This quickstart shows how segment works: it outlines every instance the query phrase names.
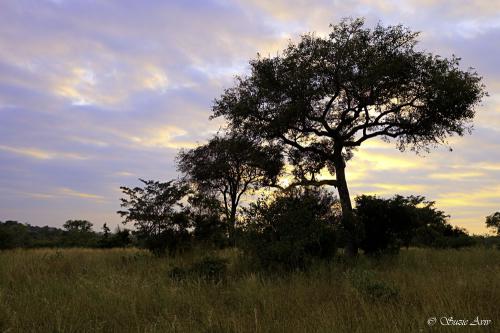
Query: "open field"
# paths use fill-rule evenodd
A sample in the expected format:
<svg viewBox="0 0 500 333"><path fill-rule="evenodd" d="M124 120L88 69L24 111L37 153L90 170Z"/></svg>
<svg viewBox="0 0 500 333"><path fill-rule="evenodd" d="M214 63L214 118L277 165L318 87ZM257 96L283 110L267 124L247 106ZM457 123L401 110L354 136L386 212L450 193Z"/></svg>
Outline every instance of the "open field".
<svg viewBox="0 0 500 333"><path fill-rule="evenodd" d="M310 271L271 276L264 273L254 273L231 250L217 253L229 259L230 264L225 279L216 283L193 277L180 280L170 279L168 272L174 265L185 265L196 259L191 255L173 259L153 257L141 250L133 249L107 250L76 249L54 250L17 250L0 252L0 332L418 332L422 331L447 332L498 332L500 328L500 251L494 249L473 248L462 250L411 249L403 252L398 256L380 259L359 258L355 264L339 260L326 264L318 264ZM443 316L472 321L477 318L492 321L488 326L443 326L438 322ZM436 316L438 323L429 328L427 319Z"/></svg>

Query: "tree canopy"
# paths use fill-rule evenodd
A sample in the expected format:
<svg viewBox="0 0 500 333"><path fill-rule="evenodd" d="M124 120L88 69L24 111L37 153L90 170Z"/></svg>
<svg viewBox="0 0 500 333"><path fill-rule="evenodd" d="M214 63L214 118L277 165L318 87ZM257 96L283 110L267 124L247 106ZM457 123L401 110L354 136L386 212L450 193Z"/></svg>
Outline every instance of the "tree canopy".
<svg viewBox="0 0 500 333"><path fill-rule="evenodd" d="M121 207L125 209L117 212L120 216L125 218L124 223L133 222L137 230L137 235L145 242L147 247L157 255L163 255L167 248L172 252L176 251L178 243L187 233L189 222L179 210L183 206L181 200L188 194L189 188L183 183L174 181L162 182L150 180L140 180L145 186L132 188L124 187L120 187L123 193L126 197L121 199Z"/></svg>
<svg viewBox="0 0 500 333"><path fill-rule="evenodd" d="M282 53L272 57L258 57L250 62L250 75L238 77L235 86L228 89L213 104L213 117L224 116L231 130L275 144L280 144L287 148L290 163L295 166L297 182L305 184L329 184L337 187L344 217L344 225L352 237L350 244L351 252L356 252L352 208L344 170L355 149L371 138L379 137L387 141L394 141L400 150L410 149L418 152L446 142L447 137L467 133L471 130L476 108L486 93L480 76L471 69L463 71L456 56L449 59L415 49L418 34L400 25L385 27L379 24L372 29L365 27L362 19L347 19L331 27L331 33L325 37L308 34L303 36L298 43L290 43ZM324 167L336 178L319 183L315 177Z"/></svg>
<svg viewBox="0 0 500 333"><path fill-rule="evenodd" d="M496 212L486 217L486 226L489 228L491 228L496 231L497 234L500 235L500 212Z"/></svg>
<svg viewBox="0 0 500 333"><path fill-rule="evenodd" d="M198 187L201 191L217 193L223 202L224 212L229 223L230 229L234 228L237 209L243 194L252 189L275 182L280 173L283 166L283 159L279 148L272 146L263 146L246 137L230 133L225 136L215 136L205 145L200 146L194 149L181 151L178 156L178 169L185 174L188 181Z"/></svg>

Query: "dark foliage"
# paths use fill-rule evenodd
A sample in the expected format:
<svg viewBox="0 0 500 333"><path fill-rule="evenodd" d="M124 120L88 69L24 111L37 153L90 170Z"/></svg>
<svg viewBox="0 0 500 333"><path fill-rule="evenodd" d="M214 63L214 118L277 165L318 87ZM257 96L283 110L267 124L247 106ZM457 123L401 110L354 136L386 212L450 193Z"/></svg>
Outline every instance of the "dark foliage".
<svg viewBox="0 0 500 333"><path fill-rule="evenodd" d="M193 239L196 243L200 243L206 247L212 247L221 248L229 245L229 240L227 236L229 232L228 227L223 218L224 210L219 200L214 195L209 192L202 193L196 192L189 196L188 201L189 205L188 209L192 230Z"/></svg>
<svg viewBox="0 0 500 333"><path fill-rule="evenodd" d="M115 247L122 247L131 244L130 231L125 229L121 230L118 228L115 233L105 232L101 234L96 233L90 228L92 224L90 222L81 220L70 220L65 223L66 230L46 226L42 227L34 226L13 221L0 222L0 249L25 248L56 247L104 247L108 248Z"/></svg>
<svg viewBox="0 0 500 333"><path fill-rule="evenodd" d="M361 270L350 270L345 273L346 277L357 291L364 297L373 302L389 302L397 300L399 296L399 291L397 288L386 281L379 279L373 271Z"/></svg>
<svg viewBox="0 0 500 333"><path fill-rule="evenodd" d="M230 133L224 137L215 136L207 144L191 150L180 152L178 156L178 169L185 174L186 180L195 186L201 192L210 193L219 197L228 226L230 236L235 227L237 208L243 195L248 191L275 181L281 171L283 163L280 149L276 147L262 146L246 137Z"/></svg>
<svg viewBox="0 0 500 333"><path fill-rule="evenodd" d="M496 212L486 217L486 225L487 227L493 229L500 237L500 212Z"/></svg>
<svg viewBox="0 0 500 333"><path fill-rule="evenodd" d="M127 209L117 213L125 218L124 223L133 222L136 229L134 233L137 238L140 245L148 249L156 255L163 255L168 251L171 255L188 247L190 243L190 235L188 231L189 225L189 219L187 214L183 209L181 201L188 194L189 190L188 186L182 183L171 181L163 183L151 180L147 181L140 179L144 186L135 188L121 187L122 192L127 198L121 198L121 207Z"/></svg>
<svg viewBox="0 0 500 333"><path fill-rule="evenodd" d="M169 273L170 278L180 280L190 277L191 278L198 278L209 281L216 282L220 282L225 278L227 270L228 260L212 256L206 256L199 260L195 262L189 267L185 268L179 267L175 267L170 270Z"/></svg>
<svg viewBox="0 0 500 333"><path fill-rule="evenodd" d="M363 195L356 198L356 217L362 231L361 235L360 246L366 254L394 253L398 252L401 246L415 245L437 247L451 247L455 248L472 245L474 240L463 230L447 223L448 216L434 207L434 202L427 201L421 196L413 196L405 197L398 195L388 199Z"/></svg>
<svg viewBox="0 0 500 333"><path fill-rule="evenodd" d="M265 269L283 268L288 269L305 269L314 258L330 258L335 254L336 246L335 224L339 219L336 203L331 193L317 189L306 189L300 190L296 189L286 193L278 194L272 202L261 199L245 210L245 241L243 245L245 251L256 260Z"/></svg>
<svg viewBox="0 0 500 333"><path fill-rule="evenodd" d="M92 231L93 224L86 220L68 220L63 224L63 228L66 229L64 240L66 246L78 246L93 247L97 246L98 242L98 237L96 233Z"/></svg>
<svg viewBox="0 0 500 333"><path fill-rule="evenodd" d="M127 229L121 229L117 227L114 233L110 233L110 231L106 224L104 224L103 229L103 233L99 241L98 246L102 248L109 248L126 247L132 245L133 241L131 231Z"/></svg>

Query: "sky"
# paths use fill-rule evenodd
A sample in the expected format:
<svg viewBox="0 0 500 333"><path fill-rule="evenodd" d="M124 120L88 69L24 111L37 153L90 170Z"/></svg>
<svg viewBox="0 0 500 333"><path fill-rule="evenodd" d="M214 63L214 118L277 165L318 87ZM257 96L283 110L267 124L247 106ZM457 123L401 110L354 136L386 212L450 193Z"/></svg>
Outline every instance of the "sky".
<svg viewBox="0 0 500 333"><path fill-rule="evenodd" d="M274 55L305 32L327 35L330 23L336 24L344 17L365 17L367 26L402 24L420 33L418 48L445 57L460 56L464 70L472 66L483 78L489 95L478 109L472 135L449 139L449 146L431 150L429 154L400 153L393 145L377 140L366 142L347 166L347 177L351 195L372 194L388 197L397 194L422 194L451 216L450 223L477 234L487 233L484 217L500 209L500 2L488 0L435 1L431 0L338 0L231 0L84 0L1 0L0 5L0 221L11 219L36 225L61 226L67 219L88 219L98 228L105 222L117 226L122 219L115 213L119 208L120 186L138 186L138 178L168 180L179 177L175 164L175 157L180 148L191 148L204 143L224 124L223 119L209 120L213 100L234 83L234 76L249 71L248 61L258 54Z"/></svg>

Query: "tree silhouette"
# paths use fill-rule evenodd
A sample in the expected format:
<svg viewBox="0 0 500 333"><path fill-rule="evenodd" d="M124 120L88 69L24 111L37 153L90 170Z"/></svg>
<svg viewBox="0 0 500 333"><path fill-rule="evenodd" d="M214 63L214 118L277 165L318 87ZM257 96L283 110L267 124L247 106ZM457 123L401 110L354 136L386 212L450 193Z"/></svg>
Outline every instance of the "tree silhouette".
<svg viewBox="0 0 500 333"><path fill-rule="evenodd" d="M229 133L226 137L216 136L210 140L207 144L191 150L182 150L178 156L178 169L186 175L187 180L196 185L201 192L214 192L219 194L223 203L224 213L228 222L230 236L232 235L235 225L237 208L244 193L257 187L275 182L283 166L282 156L278 148L270 146L263 146L245 137Z"/></svg>
<svg viewBox="0 0 500 333"><path fill-rule="evenodd" d="M410 149L418 152L446 142L446 138L452 135L462 135L471 130L475 109L486 92L477 72L460 70L458 58L446 59L415 49L418 34L400 25L384 27L379 24L373 29L365 28L363 19L346 19L331 27L331 33L325 38L312 34L304 35L296 45L292 43L280 54L273 57L258 57L250 62L251 70L249 75L238 78L235 86L226 90L214 103L212 117L225 116L231 129L287 148L291 163L296 169L297 184L336 186L343 212L343 225L349 236L347 250L350 255L357 253L356 229L345 172L346 163L352 156L355 149L371 138L379 137L387 141L394 140L400 150ZM315 176L325 167L336 178L318 181Z"/></svg>
<svg viewBox="0 0 500 333"><path fill-rule="evenodd" d="M488 228L492 228L496 231L499 236L500 234L500 212L496 212L486 217L486 225Z"/></svg>
<svg viewBox="0 0 500 333"><path fill-rule="evenodd" d="M119 187L127 198L121 198L121 207L126 209L117 212L120 216L125 217L124 223L133 222L137 229L137 233L141 239L145 241L147 248L157 255L163 255L167 248L172 252L176 251L177 247L187 236L188 221L178 209L183 207L181 201L187 194L189 189L186 185L178 182L170 181L164 183L157 181L139 179L146 186L133 188L123 187Z"/></svg>
<svg viewBox="0 0 500 333"><path fill-rule="evenodd" d="M63 224L63 228L67 230L69 232L91 232L93 224L90 222L86 220L68 220Z"/></svg>

